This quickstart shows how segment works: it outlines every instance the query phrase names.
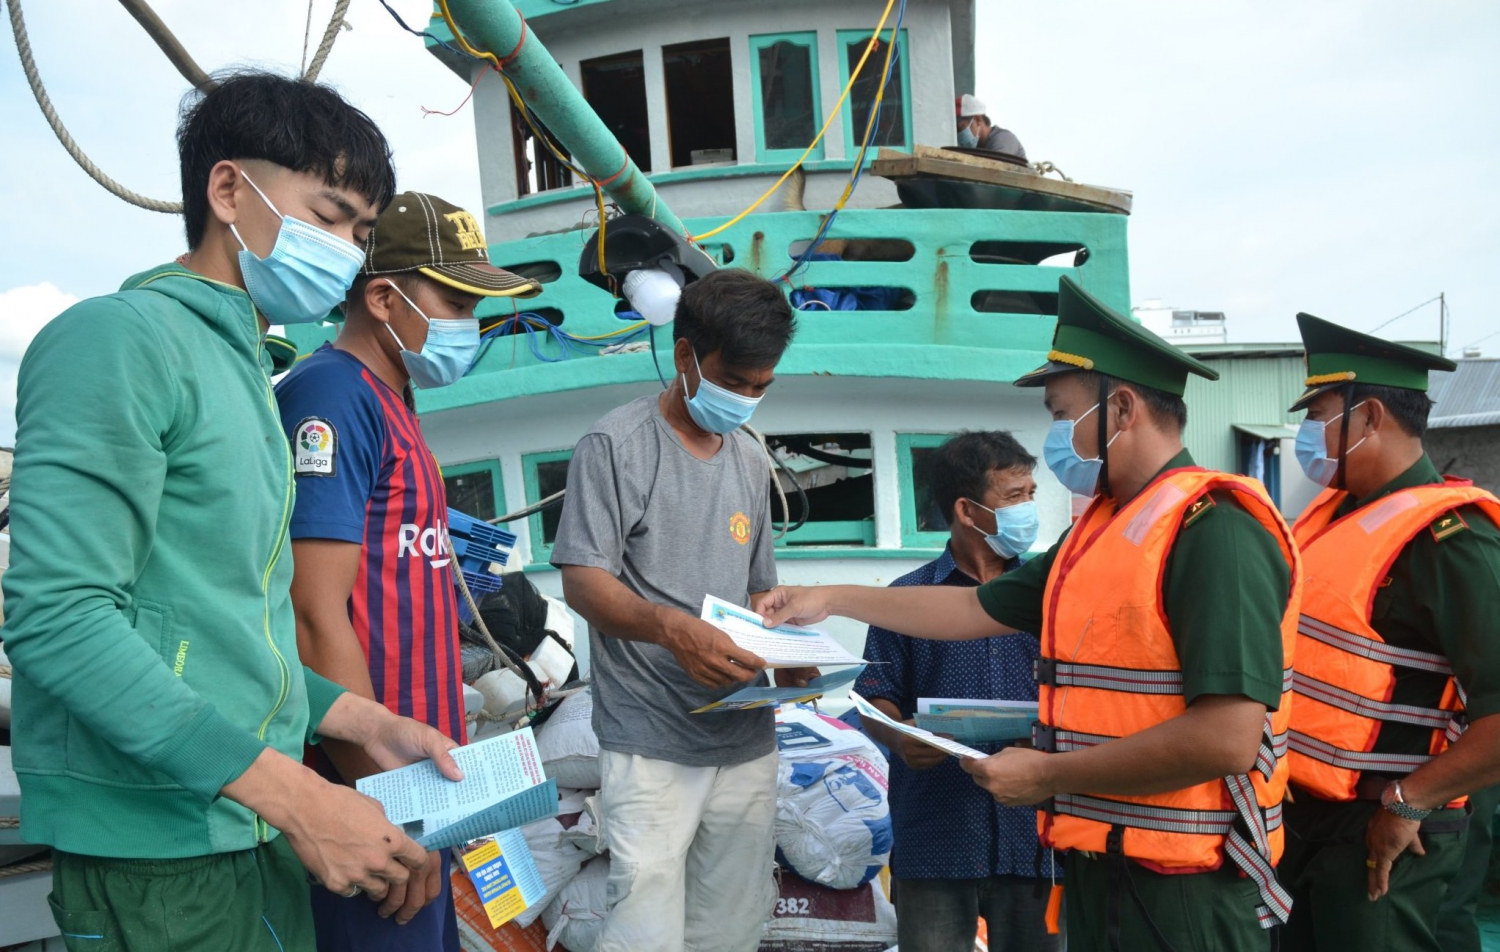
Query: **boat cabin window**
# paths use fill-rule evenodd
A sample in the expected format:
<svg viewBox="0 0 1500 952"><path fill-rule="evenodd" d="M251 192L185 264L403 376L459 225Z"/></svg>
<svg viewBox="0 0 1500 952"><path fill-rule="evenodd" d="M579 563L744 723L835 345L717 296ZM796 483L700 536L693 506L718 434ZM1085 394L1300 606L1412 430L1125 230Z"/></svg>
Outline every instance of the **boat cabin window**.
<svg viewBox="0 0 1500 952"><path fill-rule="evenodd" d="M872 138L872 146L910 148L911 122L908 109L909 87L907 54L909 47L904 29L898 36L891 64L891 74L882 99L877 125ZM852 87L845 122L848 154L853 158L863 139L882 79L889 34L884 32ZM842 51L841 82L847 83L870 41L869 31L848 30L837 33L838 48Z"/></svg>
<svg viewBox="0 0 1500 952"><path fill-rule="evenodd" d="M580 67L584 97L639 167L645 172L652 169L646 88L642 52L636 51L581 61Z"/></svg>
<svg viewBox="0 0 1500 952"><path fill-rule="evenodd" d="M553 146L566 157L567 152L533 114L530 124L512 102L510 108L518 197L552 189L570 187L573 181L571 173L533 129L532 124L551 140Z"/></svg>
<svg viewBox="0 0 1500 952"><path fill-rule="evenodd" d="M555 451L522 455L522 465L526 491L526 504L530 506L564 489L573 449ZM562 506L553 506L539 513L535 513L528 517L530 536L530 562L543 563L548 560L556 537L562 510Z"/></svg>
<svg viewBox="0 0 1500 952"><path fill-rule="evenodd" d="M794 159L805 150L816 134L821 118L817 56L817 34L812 32L750 36L752 92L756 109L757 159L763 163ZM809 156L813 160L824 158L821 141Z"/></svg>
<svg viewBox="0 0 1500 952"><path fill-rule="evenodd" d="M767 434L768 444L780 462L776 476L785 492L793 526L798 526L775 544L782 547L823 546L875 546L873 466L869 433ZM785 518L773 488L772 511L775 528L779 532Z"/></svg>
<svg viewBox="0 0 1500 952"><path fill-rule="evenodd" d="M663 60L671 166L680 167L737 161L731 53L728 37L663 46Z"/></svg>
<svg viewBox="0 0 1500 952"><path fill-rule="evenodd" d="M486 521L500 514L496 506L504 499L499 462L495 460L486 460L443 467L442 474L448 506L465 514Z"/></svg>
<svg viewBox="0 0 1500 952"><path fill-rule="evenodd" d="M930 477L930 460L933 452L953 435L945 433L897 434L897 450L901 504L901 535L903 548L941 548L948 540L949 530L946 515L936 504L932 497Z"/></svg>

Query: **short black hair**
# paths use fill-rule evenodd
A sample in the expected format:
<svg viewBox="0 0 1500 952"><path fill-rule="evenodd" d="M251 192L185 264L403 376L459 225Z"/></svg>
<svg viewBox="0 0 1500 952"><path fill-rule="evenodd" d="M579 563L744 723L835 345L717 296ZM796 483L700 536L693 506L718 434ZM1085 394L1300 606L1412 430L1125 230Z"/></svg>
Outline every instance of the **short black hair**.
<svg viewBox="0 0 1500 952"><path fill-rule="evenodd" d="M362 304L366 289L374 280L390 280L395 284L409 297L414 296L421 277L418 272L409 271L377 275L364 273L357 275L346 295L341 309L347 317L352 307Z"/></svg>
<svg viewBox="0 0 1500 952"><path fill-rule="evenodd" d="M396 180L389 143L374 122L330 87L260 71L245 71L217 77L218 85L205 94L191 93L184 101L177 133L186 237L190 250L197 247L205 234L209 212L207 193L209 172L219 161L261 159L300 173L318 174L329 186L354 190L383 210L395 194Z"/></svg>
<svg viewBox="0 0 1500 952"><path fill-rule="evenodd" d="M954 518L954 509L959 499L966 497L978 503L988 488L991 471L1006 471L1019 468L1033 471L1038 461L1007 431L962 431L942 444L927 456L925 477L933 500L951 525Z"/></svg>
<svg viewBox="0 0 1500 952"><path fill-rule="evenodd" d="M1383 386L1354 384L1351 388L1348 405L1349 410L1361 402L1371 399L1379 400L1403 432L1409 436L1420 438L1424 436L1433 402L1427 393L1411 389Z"/></svg>
<svg viewBox="0 0 1500 952"><path fill-rule="evenodd" d="M673 334L673 340L686 338L700 361L718 351L725 366L743 370L773 367L780 359L795 333L795 319L789 303L777 286L747 270L734 268L715 271L685 287L676 307Z"/></svg>
<svg viewBox="0 0 1500 952"><path fill-rule="evenodd" d="M1127 386L1141 397L1154 421L1163 426L1171 425L1179 436L1184 431L1188 420L1186 404L1182 397L1168 392L1090 371L1078 371L1079 375L1087 387L1098 388L1101 380L1106 393L1112 392L1119 386Z"/></svg>

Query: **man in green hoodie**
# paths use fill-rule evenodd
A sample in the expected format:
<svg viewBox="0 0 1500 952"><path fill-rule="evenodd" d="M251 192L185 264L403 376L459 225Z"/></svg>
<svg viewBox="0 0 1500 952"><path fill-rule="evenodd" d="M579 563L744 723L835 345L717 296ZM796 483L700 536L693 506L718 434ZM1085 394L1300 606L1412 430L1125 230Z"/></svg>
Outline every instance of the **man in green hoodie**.
<svg viewBox="0 0 1500 952"><path fill-rule="evenodd" d="M426 860L425 852L386 819L379 804L302 766L303 745L327 737L356 743L384 770L431 756L450 779L461 777L442 733L348 692L305 669L298 660L286 536L293 496L292 467L261 349L268 323L316 322L343 298L363 258L359 245L395 189L389 147L374 123L328 88L261 73L230 76L185 111L178 133L188 251L179 261L132 277L117 294L83 301L48 324L30 347L19 370L11 567L4 578L5 646L14 668L13 758L23 793L22 836L54 847L53 912L70 950L307 950L313 945L306 886L309 874L334 891L380 898Z"/></svg>

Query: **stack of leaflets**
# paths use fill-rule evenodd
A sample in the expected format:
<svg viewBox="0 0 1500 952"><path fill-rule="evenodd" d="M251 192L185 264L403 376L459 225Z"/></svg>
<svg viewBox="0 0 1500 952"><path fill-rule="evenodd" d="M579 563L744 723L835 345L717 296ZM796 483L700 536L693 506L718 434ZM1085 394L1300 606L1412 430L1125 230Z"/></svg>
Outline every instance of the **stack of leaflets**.
<svg viewBox="0 0 1500 952"><path fill-rule="evenodd" d="M453 848L473 881L491 922L497 928L544 897L546 889L519 827L558 814L557 781L546 779L533 734L529 727L513 733L495 735L451 751L465 778L457 783L442 776L433 762L428 760L357 780L356 789L382 803L388 818L428 851Z"/></svg>
<svg viewBox="0 0 1500 952"><path fill-rule="evenodd" d="M726 633L738 647L760 656L770 668L793 668L827 666L853 666L812 679L805 687L752 686L741 689L716 702L696 709L692 713L746 710L809 702L833 690L853 684L864 667L863 660L851 654L825 631L791 625L766 628L764 617L750 610L711 596L705 596L700 618Z"/></svg>
<svg viewBox="0 0 1500 952"><path fill-rule="evenodd" d="M1032 736L1032 725L1038 715L1038 703L1033 701L932 698L919 698L915 721L917 726L933 733L947 736L967 744L1005 742L1028 739Z"/></svg>

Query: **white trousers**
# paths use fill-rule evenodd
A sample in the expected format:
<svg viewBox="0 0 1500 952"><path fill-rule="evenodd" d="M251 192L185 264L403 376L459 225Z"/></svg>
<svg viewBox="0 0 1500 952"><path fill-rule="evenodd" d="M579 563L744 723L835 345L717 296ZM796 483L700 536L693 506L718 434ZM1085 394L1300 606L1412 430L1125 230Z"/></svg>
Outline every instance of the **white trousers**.
<svg viewBox="0 0 1500 952"><path fill-rule="evenodd" d="M755 952L777 894L773 878L777 753L730 767L695 767L606 750L601 751L603 826L610 853L606 919L597 952Z"/></svg>

